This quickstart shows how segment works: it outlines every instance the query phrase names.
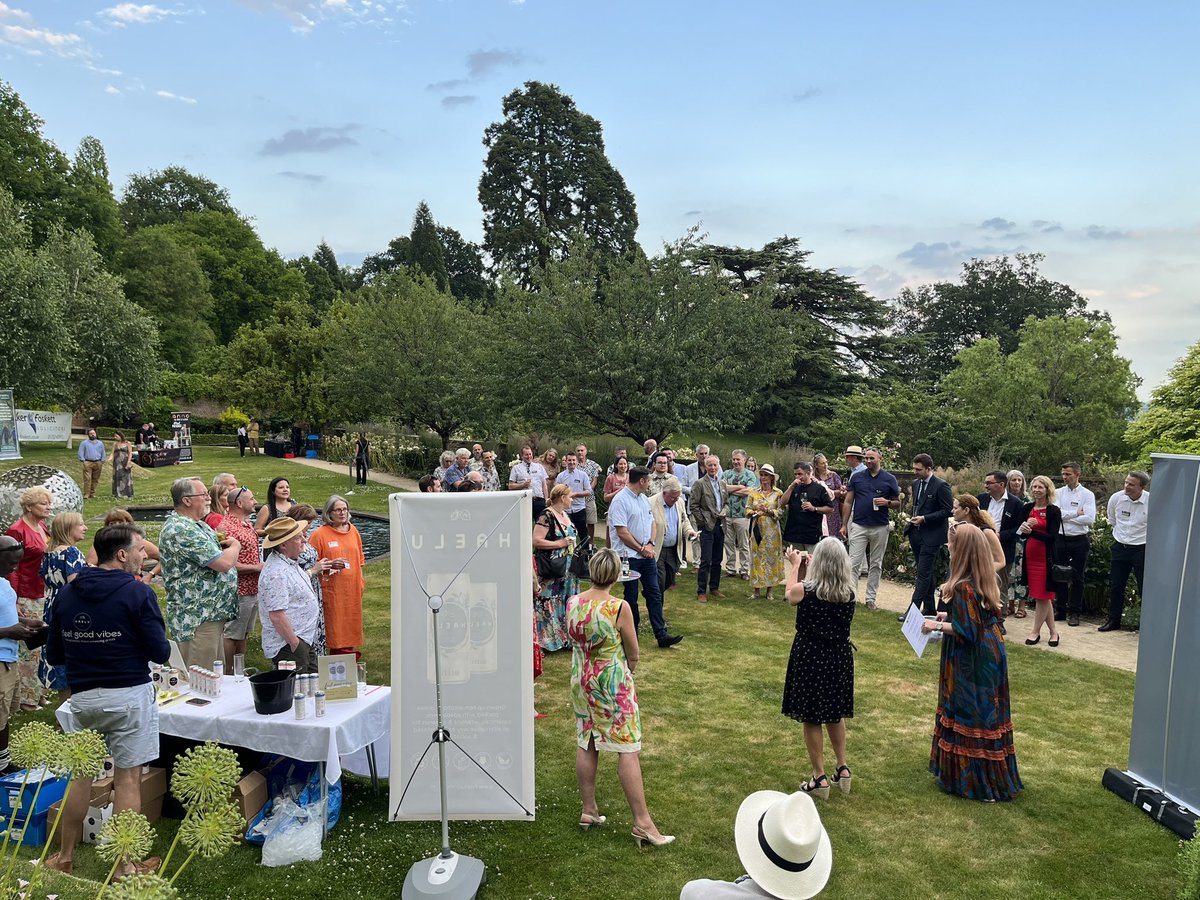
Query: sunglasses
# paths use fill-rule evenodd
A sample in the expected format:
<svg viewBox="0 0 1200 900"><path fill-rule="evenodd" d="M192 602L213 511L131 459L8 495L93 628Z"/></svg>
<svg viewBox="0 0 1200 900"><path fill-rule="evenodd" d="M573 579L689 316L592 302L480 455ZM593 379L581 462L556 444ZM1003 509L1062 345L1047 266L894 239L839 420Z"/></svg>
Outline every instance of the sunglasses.
<svg viewBox="0 0 1200 900"><path fill-rule="evenodd" d="M242 494L248 490L248 486L242 485L232 496L228 501L230 505L235 504Z"/></svg>

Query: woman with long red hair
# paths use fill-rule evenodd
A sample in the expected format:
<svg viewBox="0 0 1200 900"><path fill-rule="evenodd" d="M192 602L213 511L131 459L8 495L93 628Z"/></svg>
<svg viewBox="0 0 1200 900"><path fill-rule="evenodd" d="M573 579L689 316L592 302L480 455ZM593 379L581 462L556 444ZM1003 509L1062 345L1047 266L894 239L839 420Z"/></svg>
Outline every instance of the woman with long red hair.
<svg viewBox="0 0 1200 900"><path fill-rule="evenodd" d="M924 624L925 632L942 631L942 647L937 710L929 768L944 791L972 799L988 802L1012 800L1021 789L1013 741L1006 653L1000 626L1001 603L993 556L983 532L979 528L957 527L950 536L951 573L941 592L950 609Z"/></svg>

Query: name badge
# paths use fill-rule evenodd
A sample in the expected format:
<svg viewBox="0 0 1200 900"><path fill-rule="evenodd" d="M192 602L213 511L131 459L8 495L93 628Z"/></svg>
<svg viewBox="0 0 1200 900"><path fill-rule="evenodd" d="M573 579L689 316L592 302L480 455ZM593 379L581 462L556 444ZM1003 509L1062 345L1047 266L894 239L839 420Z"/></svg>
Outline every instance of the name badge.
<svg viewBox="0 0 1200 900"><path fill-rule="evenodd" d="M1071 504L1073 508L1074 507L1078 507L1081 503L1077 500L1073 500Z"/></svg>
<svg viewBox="0 0 1200 900"><path fill-rule="evenodd" d="M337 541L330 541L328 546L331 548L335 548L339 546L339 542Z"/></svg>
<svg viewBox="0 0 1200 900"><path fill-rule="evenodd" d="M1120 513L1122 517L1126 517L1127 518L1131 516L1131 511L1127 510L1122 510L1121 513Z"/></svg>

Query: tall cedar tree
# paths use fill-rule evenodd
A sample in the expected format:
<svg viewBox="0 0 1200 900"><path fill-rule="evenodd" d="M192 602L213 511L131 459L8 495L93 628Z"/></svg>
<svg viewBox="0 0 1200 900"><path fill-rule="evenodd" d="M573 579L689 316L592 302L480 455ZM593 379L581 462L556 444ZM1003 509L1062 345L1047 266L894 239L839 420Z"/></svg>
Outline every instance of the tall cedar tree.
<svg viewBox="0 0 1200 900"><path fill-rule="evenodd" d="M536 273L567 254L570 233L578 229L602 254L621 255L633 250L638 222L634 197L606 155L600 121L578 110L573 100L554 86L530 80L503 99L504 120L486 127L483 143L489 149L479 186L479 199L484 212L484 247L492 257L494 269L509 271L526 287L532 287Z"/></svg>
<svg viewBox="0 0 1200 900"><path fill-rule="evenodd" d="M438 234L436 225L428 205L422 200L415 211L409 244L410 264L431 278L439 290L445 293L450 290L450 280L447 268L444 249Z"/></svg>

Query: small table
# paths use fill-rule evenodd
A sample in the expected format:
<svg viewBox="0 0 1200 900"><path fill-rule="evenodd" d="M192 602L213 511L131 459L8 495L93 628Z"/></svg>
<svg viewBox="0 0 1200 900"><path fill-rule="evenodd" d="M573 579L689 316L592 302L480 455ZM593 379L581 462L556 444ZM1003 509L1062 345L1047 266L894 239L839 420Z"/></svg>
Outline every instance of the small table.
<svg viewBox="0 0 1200 900"><path fill-rule="evenodd" d="M641 576L639 571L635 570L631 570L627 573L624 573L619 576L617 580L619 583L623 583L638 580Z"/></svg>

